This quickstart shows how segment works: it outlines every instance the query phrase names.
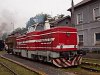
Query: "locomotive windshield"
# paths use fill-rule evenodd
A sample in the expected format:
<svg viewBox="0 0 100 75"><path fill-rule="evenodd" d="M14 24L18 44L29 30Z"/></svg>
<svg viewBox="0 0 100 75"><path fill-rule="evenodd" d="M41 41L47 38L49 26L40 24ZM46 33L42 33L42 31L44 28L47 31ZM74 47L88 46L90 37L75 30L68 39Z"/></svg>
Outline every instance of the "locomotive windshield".
<svg viewBox="0 0 100 75"><path fill-rule="evenodd" d="M44 25L37 25L35 31L40 31L44 30Z"/></svg>

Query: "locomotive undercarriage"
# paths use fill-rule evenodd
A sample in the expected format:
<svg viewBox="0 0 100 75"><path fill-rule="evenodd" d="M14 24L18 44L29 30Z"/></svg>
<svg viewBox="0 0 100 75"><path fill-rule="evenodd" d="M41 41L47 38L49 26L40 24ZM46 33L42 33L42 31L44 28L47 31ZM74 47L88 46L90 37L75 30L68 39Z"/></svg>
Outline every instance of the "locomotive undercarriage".
<svg viewBox="0 0 100 75"><path fill-rule="evenodd" d="M59 52L45 51L41 50L43 51L37 51L39 50L34 51L22 50L13 49L12 53L19 56L27 58L38 61L44 62L48 62L52 63L58 67L66 67L73 66L81 64L82 56L82 51L81 50L77 51L71 51L63 52Z"/></svg>

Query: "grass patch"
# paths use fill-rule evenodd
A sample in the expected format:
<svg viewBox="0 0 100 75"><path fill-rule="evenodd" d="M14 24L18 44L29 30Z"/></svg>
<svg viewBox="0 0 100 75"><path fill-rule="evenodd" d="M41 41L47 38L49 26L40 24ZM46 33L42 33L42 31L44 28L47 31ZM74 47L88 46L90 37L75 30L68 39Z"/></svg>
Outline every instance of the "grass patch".
<svg viewBox="0 0 100 75"><path fill-rule="evenodd" d="M0 54L5 54L7 52L4 50L2 51L0 51Z"/></svg>
<svg viewBox="0 0 100 75"><path fill-rule="evenodd" d="M38 74L29 70L24 68L25 68L7 60L6 59L0 58L0 62L2 62L5 63L9 68L13 69L13 71L15 71L18 75L38 75ZM4 72L0 72L0 75L9 75L9 74L6 74L8 72L4 70L2 70L0 69L0 71L4 71ZM0 67L1 68L1 66ZM1 52L0 52L1 53ZM4 74L3 73L4 73ZM11 75L11 74L10 75Z"/></svg>
<svg viewBox="0 0 100 75"><path fill-rule="evenodd" d="M82 62L87 62L100 64L100 60L99 59L95 59L87 58L83 58Z"/></svg>
<svg viewBox="0 0 100 75"><path fill-rule="evenodd" d="M100 67L99 66L91 65L85 65L83 64L80 66L84 67L93 69L100 70Z"/></svg>

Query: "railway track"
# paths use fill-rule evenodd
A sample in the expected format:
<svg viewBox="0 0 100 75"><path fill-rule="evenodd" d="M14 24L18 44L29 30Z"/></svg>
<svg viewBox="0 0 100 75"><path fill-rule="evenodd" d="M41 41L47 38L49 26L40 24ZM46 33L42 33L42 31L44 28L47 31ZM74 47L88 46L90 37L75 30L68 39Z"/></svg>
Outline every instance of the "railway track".
<svg viewBox="0 0 100 75"><path fill-rule="evenodd" d="M21 58L11 55L7 54L4 54L3 57L10 59L23 64L24 65L28 66L29 69L30 67L33 71L35 68L35 72L37 69L37 72L41 72L41 74L39 75L76 75L74 73L63 71L65 70L62 70L59 68L46 64L33 61Z"/></svg>
<svg viewBox="0 0 100 75"><path fill-rule="evenodd" d="M83 62L81 66L79 66L83 69L94 72L100 72L100 64L92 63L87 62Z"/></svg>
<svg viewBox="0 0 100 75"><path fill-rule="evenodd" d="M13 75L19 75L15 72L5 64L2 62L0 62L0 65L4 67L9 70L12 74Z"/></svg>
<svg viewBox="0 0 100 75"><path fill-rule="evenodd" d="M96 72L100 72L100 70L98 70L94 68L89 68L85 66L81 66L81 68L89 71Z"/></svg>
<svg viewBox="0 0 100 75"><path fill-rule="evenodd" d="M72 72L69 72L66 70L63 71L63 70L59 68L53 67L51 65L43 64L36 62L24 59L11 55L5 54L4 56L8 58L19 62L23 64L28 66L29 67L33 69L33 68L38 70L39 71L43 72L47 75L74 75L76 74L72 74L75 72L70 73ZM100 71L99 70L95 68L87 67L88 64L88 66L91 64L87 63L82 63L82 66L80 66L81 71L83 69L84 69L88 71L96 72L97 74L97 72L100 73ZM94 65L99 66L97 64ZM45 74L41 74L39 75L43 75ZM93 65L92 63L91 66ZM72 67L72 69L73 69L73 68ZM80 72L80 71L79 70L79 72Z"/></svg>
<svg viewBox="0 0 100 75"><path fill-rule="evenodd" d="M28 66L21 63L13 60L5 57L1 55L0 56L1 58L7 60L20 66L26 69L35 73L35 75L46 75L46 74L39 71L33 68L29 67ZM13 74L13 75L19 75L21 74L17 74L10 68L2 62L0 62L0 64L4 66L6 68L10 70ZM15 57L15 59L16 59L16 58ZM14 74L14 73L15 73L16 74ZM34 75L34 74L33 73L33 75Z"/></svg>

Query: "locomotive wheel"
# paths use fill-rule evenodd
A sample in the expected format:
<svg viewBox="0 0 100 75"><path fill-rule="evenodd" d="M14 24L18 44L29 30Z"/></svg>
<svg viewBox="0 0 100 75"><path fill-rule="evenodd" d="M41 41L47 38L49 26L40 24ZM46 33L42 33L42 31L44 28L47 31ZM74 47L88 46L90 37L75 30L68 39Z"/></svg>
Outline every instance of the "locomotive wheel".
<svg viewBox="0 0 100 75"><path fill-rule="evenodd" d="M32 59L35 60L35 55L32 54Z"/></svg>
<svg viewBox="0 0 100 75"><path fill-rule="evenodd" d="M43 56L38 56L39 61L43 61Z"/></svg>
<svg viewBox="0 0 100 75"><path fill-rule="evenodd" d="M47 58L45 57L43 57L43 61L46 62L47 62Z"/></svg>
<svg viewBox="0 0 100 75"><path fill-rule="evenodd" d="M36 55L32 55L32 59L36 61L38 60L38 56Z"/></svg>
<svg viewBox="0 0 100 75"><path fill-rule="evenodd" d="M47 58L44 56L38 56L38 60L41 62L47 62Z"/></svg>
<svg viewBox="0 0 100 75"><path fill-rule="evenodd" d="M14 52L12 50L12 55L14 55Z"/></svg>

